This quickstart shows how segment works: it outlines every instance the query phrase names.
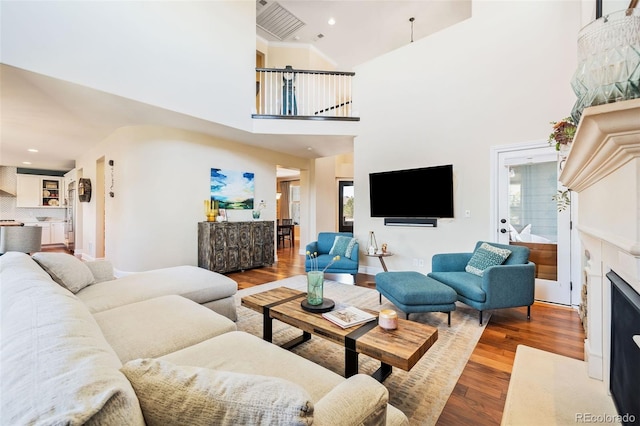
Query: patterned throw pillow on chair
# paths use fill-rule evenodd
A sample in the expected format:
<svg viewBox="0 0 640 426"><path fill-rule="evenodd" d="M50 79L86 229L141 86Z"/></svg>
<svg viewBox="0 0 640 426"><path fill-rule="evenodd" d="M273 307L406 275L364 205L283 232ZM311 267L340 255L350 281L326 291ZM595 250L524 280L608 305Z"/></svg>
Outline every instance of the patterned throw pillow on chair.
<svg viewBox="0 0 640 426"><path fill-rule="evenodd" d="M357 240L354 238L343 236L336 236L334 240L334 244L330 250L329 254L333 256L337 255L341 257L349 258L350 260L352 253L353 249Z"/></svg>
<svg viewBox="0 0 640 426"><path fill-rule="evenodd" d="M473 254L465 268L465 271L479 276L483 276L484 270L490 267L502 264L512 252L510 250L496 247L483 242Z"/></svg>

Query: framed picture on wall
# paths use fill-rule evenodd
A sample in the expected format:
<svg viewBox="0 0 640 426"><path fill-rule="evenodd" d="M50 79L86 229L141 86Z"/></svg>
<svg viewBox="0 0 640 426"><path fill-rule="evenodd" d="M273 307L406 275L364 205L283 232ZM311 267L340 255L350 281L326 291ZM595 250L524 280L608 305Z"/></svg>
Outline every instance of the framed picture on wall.
<svg viewBox="0 0 640 426"><path fill-rule="evenodd" d="M221 209L240 210L250 210L254 209L254 173L222 169L212 168L210 176L210 198L217 200Z"/></svg>

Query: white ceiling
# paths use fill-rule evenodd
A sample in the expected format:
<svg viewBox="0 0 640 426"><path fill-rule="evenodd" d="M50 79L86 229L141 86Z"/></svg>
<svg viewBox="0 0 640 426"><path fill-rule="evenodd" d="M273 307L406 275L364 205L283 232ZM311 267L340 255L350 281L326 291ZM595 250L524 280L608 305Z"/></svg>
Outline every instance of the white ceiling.
<svg viewBox="0 0 640 426"><path fill-rule="evenodd" d="M405 45L411 42L411 25L410 18L414 18L413 27L413 41L418 40L468 18L471 16L471 0L385 0L327 1L283 0L277 2L306 25L284 40L279 40L258 28L258 35L270 41L280 41L290 43L310 44L335 62L339 71L350 71L354 67ZM330 17L336 21L334 25L327 24ZM324 34L323 38L318 38L317 34ZM276 0L265 0L270 3Z"/></svg>
<svg viewBox="0 0 640 426"><path fill-rule="evenodd" d="M336 155L352 151L353 137L347 136L286 135L280 134L256 134L189 116L49 77L0 64L0 86L1 102L0 127L0 165L52 170L71 170L79 154L85 152L119 128L127 126L151 125L166 126L207 134L220 138L285 153L302 158L312 158ZM37 153L27 152L31 148L38 149ZM32 164L23 164L26 160Z"/></svg>
<svg viewBox="0 0 640 426"><path fill-rule="evenodd" d="M74 159L103 140L118 128L133 125L163 125L195 131L304 158L326 157L352 151L353 138L349 136L264 135L251 133L195 118L60 80L29 72L5 65L0 65L0 165L56 170L71 170L74 166ZM347 70L410 42L411 32L409 17L415 17L413 39L418 39L469 17L471 12L471 0L374 1L370 0L356 1L292 0L280 4L307 24L284 42L310 44L336 63L339 70ZM276 40L258 28L257 33L268 40ZM336 20L334 27L327 24L329 16ZM27 152L29 148L38 149L37 153ZM318 33L322 33L326 36L317 40Z"/></svg>

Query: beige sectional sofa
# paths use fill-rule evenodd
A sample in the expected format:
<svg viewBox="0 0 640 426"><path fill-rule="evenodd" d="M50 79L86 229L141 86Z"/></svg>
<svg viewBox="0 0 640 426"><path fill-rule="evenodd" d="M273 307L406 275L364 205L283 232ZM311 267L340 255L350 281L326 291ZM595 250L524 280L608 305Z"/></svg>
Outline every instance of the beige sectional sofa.
<svg viewBox="0 0 640 426"><path fill-rule="evenodd" d="M226 287L229 279L213 272L182 267L152 271L112 280L108 263L100 262L57 268L55 263L60 258L11 252L0 256L1 334L1 391L0 424L88 425L304 424L331 425L408 424L406 415L388 404L388 391L369 376L359 375L346 379L294 354L246 333L235 330L235 304L232 312L207 294L214 294L210 288L180 285L182 281ZM224 289L217 288L223 301ZM83 285L88 280L101 281Z"/></svg>

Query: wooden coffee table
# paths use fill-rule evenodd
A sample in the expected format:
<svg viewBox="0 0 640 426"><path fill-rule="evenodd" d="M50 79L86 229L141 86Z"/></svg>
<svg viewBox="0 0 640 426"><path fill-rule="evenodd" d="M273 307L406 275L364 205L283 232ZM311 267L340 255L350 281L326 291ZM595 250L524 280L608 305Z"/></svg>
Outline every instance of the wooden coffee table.
<svg viewBox="0 0 640 426"><path fill-rule="evenodd" d="M320 314L311 313L302 309L300 302L307 294L285 286L241 298L241 305L263 314L263 339L272 343L272 321L275 319L302 330L302 335L286 343L282 347L289 349L309 340L313 334L345 347L345 378L358 373L358 354L364 354L380 361L382 365L372 376L381 382L392 373L393 366L409 371L436 341L438 334L437 328L406 320L398 319L398 329L390 331L377 326L377 320L356 326L344 329L323 318ZM360 308L376 315L376 311Z"/></svg>

